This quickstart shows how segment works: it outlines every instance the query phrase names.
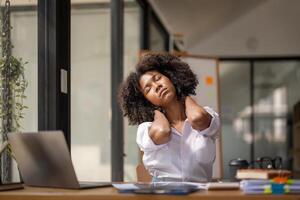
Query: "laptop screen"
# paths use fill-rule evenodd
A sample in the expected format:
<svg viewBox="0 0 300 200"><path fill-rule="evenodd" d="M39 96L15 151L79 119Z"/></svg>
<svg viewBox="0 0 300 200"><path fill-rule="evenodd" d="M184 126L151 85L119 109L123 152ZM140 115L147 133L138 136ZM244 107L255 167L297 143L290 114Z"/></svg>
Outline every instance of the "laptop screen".
<svg viewBox="0 0 300 200"><path fill-rule="evenodd" d="M79 184L76 176L69 152L63 133L60 131L46 131L48 132L14 133L8 133L8 140L11 145L14 154L21 174L24 182L26 185L43 187L75 188L79 188Z"/></svg>

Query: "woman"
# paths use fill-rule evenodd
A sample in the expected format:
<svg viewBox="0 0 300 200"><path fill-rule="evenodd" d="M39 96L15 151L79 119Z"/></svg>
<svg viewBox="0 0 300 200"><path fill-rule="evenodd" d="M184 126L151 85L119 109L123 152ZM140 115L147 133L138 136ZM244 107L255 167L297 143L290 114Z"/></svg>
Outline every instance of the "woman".
<svg viewBox="0 0 300 200"><path fill-rule="evenodd" d="M215 157L215 142L220 124L218 114L208 107L202 107L196 103L190 95L195 95L195 90L198 83L196 76L187 64L174 55L168 54L155 54L151 53L143 57L136 67L136 71L131 73L122 85L119 92L119 99L124 115L128 117L130 124L139 124L137 134L137 143L143 153L143 161L144 165L152 177L154 181L209 181L212 176L212 167Z"/></svg>

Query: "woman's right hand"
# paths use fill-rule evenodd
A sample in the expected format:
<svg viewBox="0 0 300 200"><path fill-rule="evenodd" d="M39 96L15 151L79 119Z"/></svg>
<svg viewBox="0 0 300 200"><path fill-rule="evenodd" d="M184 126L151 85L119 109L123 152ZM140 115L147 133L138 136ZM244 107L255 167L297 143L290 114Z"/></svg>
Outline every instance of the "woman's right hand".
<svg viewBox="0 0 300 200"><path fill-rule="evenodd" d="M151 126L149 131L149 135L153 142L158 145L166 143L170 141L171 137L171 128L170 124L168 120L164 114L158 110L155 110L154 116L154 120Z"/></svg>

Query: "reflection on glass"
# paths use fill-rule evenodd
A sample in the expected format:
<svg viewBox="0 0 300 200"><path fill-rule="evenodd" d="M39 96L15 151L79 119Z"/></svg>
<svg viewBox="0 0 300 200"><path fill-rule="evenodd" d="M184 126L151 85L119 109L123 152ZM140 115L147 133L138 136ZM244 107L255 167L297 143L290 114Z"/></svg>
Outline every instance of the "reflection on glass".
<svg viewBox="0 0 300 200"><path fill-rule="evenodd" d="M254 116L255 138L254 144L255 150L255 157L260 157L267 156L272 157L279 156L283 158L283 164L285 168L287 166L288 144L288 138L290 127L288 127L288 121L289 113L291 113L293 105L300 99L300 94L295 90L300 82L298 77L297 79L297 72L299 69L299 62L293 61L263 61L254 63Z"/></svg>
<svg viewBox="0 0 300 200"><path fill-rule="evenodd" d="M230 178L229 169L229 161L236 158L240 158L250 160L250 144L252 139L250 131L250 123L249 114L251 110L250 103L250 64L247 62L234 62L224 61L220 63L220 87L221 110L220 114L222 123L222 138L224 178Z"/></svg>
<svg viewBox="0 0 300 200"><path fill-rule="evenodd" d="M225 179L228 174L227 165L229 159L240 157L251 160L249 156L250 150L249 146L253 141L254 149L254 159L267 157L274 158L279 155L282 159L282 168L291 168L288 152L291 147L291 135L293 130L289 122L295 105L300 99L299 84L300 86L300 61L290 60L288 61L282 60L268 61L255 61L254 64L253 86L254 100L253 104L254 118L253 125L250 120L251 116L250 93L250 61L221 61L220 66L221 114L222 124L222 135L225 175ZM250 127L254 125L254 139L252 136Z"/></svg>

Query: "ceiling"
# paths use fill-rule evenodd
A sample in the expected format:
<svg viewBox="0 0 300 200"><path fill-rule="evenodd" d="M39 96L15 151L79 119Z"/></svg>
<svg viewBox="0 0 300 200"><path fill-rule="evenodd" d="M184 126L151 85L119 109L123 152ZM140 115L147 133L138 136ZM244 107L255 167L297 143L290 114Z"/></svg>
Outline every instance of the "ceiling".
<svg viewBox="0 0 300 200"><path fill-rule="evenodd" d="M225 27L250 11L267 0L149 0L149 1L170 33L175 34L183 34L185 45L187 49L191 48L203 39Z"/></svg>

